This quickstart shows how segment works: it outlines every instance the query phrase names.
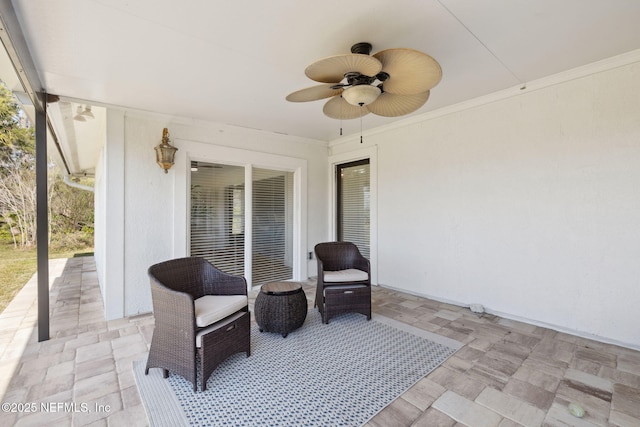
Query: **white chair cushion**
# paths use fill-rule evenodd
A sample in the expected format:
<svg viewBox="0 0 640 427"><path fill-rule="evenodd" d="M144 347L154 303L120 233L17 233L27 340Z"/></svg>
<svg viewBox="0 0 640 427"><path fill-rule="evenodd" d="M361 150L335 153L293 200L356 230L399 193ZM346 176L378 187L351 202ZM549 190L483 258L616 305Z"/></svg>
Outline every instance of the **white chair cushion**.
<svg viewBox="0 0 640 427"><path fill-rule="evenodd" d="M333 282L345 282L366 281L368 278L368 273L364 271L356 269L345 269L347 270L331 271L324 271L324 283Z"/></svg>
<svg viewBox="0 0 640 427"><path fill-rule="evenodd" d="M196 322L197 327L204 327L212 324L240 310L246 306L248 301L247 296L243 295L206 295L194 301Z"/></svg>

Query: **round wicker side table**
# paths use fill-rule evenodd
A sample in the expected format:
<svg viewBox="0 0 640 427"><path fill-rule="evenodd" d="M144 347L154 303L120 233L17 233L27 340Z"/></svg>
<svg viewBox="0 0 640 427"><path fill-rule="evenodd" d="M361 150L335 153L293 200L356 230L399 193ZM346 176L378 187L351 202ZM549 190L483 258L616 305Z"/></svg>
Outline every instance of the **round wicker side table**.
<svg viewBox="0 0 640 427"><path fill-rule="evenodd" d="M260 291L256 298L254 308L255 318L261 332L265 331L279 333L285 338L290 332L302 326L306 318L307 312L307 301L306 296L299 283L287 282L272 282L262 286Z"/></svg>

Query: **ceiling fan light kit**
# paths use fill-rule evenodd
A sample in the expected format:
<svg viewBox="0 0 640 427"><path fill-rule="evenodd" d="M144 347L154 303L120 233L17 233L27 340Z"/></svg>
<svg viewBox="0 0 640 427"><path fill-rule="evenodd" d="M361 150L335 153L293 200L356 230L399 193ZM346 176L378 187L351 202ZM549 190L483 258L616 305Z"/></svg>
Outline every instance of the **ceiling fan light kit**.
<svg viewBox="0 0 640 427"><path fill-rule="evenodd" d="M323 84L296 91L288 95L286 99L292 102L306 102L329 98L323 109L324 114L335 119L351 119L360 118L370 112L380 116L393 117L409 114L424 105L429 98L430 90L439 83L442 77L441 67L435 59L428 55L413 49L403 48L387 49L370 56L372 44L364 42L352 45L351 54L337 55L322 59L311 64L304 70L307 77Z"/></svg>
<svg viewBox="0 0 640 427"><path fill-rule="evenodd" d="M348 88L342 92L342 98L350 104L356 106L361 106L369 105L377 99L381 93L380 87L364 84L353 86Z"/></svg>

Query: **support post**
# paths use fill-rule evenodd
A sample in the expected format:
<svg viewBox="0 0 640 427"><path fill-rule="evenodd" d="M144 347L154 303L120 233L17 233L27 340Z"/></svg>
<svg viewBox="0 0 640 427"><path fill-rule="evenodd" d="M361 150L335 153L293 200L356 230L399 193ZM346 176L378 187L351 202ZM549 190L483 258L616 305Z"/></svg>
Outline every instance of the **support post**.
<svg viewBox="0 0 640 427"><path fill-rule="evenodd" d="M47 143L46 94L40 93L43 109L36 109L35 129L36 143L36 172L37 232L37 252L38 326L38 342L49 340L50 336L49 296L48 223L48 176Z"/></svg>

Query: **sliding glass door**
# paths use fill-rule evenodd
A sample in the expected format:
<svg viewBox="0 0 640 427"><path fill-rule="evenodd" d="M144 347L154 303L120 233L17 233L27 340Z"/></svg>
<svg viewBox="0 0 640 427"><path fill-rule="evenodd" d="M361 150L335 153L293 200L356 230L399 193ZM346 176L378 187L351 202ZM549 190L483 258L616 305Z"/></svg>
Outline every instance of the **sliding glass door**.
<svg viewBox="0 0 640 427"><path fill-rule="evenodd" d="M370 210L371 200L370 177L370 169L369 159L336 165L337 198L336 202L337 210L336 223L337 241L348 241L356 244L363 256L370 259Z"/></svg>
<svg viewBox="0 0 640 427"><path fill-rule="evenodd" d="M267 282L292 278L293 250L293 173L253 168L252 173L252 280L254 286L261 285Z"/></svg>
<svg viewBox="0 0 640 427"><path fill-rule="evenodd" d="M245 167L199 162L193 162L191 176L191 208L190 255L205 257L223 272L249 277L253 287L272 281L292 279L293 272L293 173L267 169L252 168L250 182L246 182ZM250 242L251 246L247 253L246 242ZM246 191L250 191L250 198L247 197Z"/></svg>
<svg viewBox="0 0 640 427"><path fill-rule="evenodd" d="M191 202L190 255L203 257L208 260L219 269L232 275L244 275L244 241L245 237L244 222L244 167L217 164L195 163L191 173Z"/></svg>

